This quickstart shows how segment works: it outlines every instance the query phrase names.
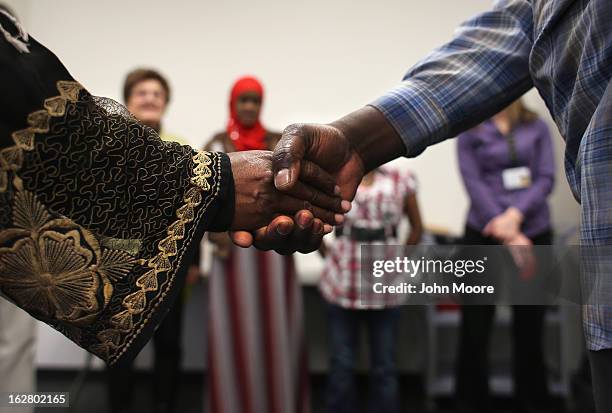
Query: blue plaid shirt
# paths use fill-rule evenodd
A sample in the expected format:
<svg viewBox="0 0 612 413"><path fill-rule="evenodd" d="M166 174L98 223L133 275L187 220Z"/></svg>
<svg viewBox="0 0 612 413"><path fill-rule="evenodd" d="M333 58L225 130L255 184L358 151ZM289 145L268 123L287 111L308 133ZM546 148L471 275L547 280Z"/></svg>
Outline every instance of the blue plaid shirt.
<svg viewBox="0 0 612 413"><path fill-rule="evenodd" d="M581 228L581 244L589 246L612 245L612 81L612 0L504 0L496 3L492 10L470 19L458 28L453 40L435 50L411 69L401 84L373 103L393 125L405 143L408 156L416 156L428 146L454 136L491 116L535 86L543 98L566 142L565 163L567 176L574 195L582 205ZM584 325L589 348L593 350L612 348L612 307L603 305L584 305ZM612 288L612 272L598 278L597 288L610 292Z"/></svg>

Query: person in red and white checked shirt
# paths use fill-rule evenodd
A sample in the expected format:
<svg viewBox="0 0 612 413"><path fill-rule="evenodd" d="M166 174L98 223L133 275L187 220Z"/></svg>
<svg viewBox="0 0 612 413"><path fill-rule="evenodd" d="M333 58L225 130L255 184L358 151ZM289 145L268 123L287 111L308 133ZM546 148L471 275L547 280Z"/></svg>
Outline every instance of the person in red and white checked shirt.
<svg viewBox="0 0 612 413"><path fill-rule="evenodd" d="M397 229L404 214L408 217L411 229L405 244L417 244L423 230L416 195L416 179L413 174L387 168L379 168L366 175L358 189L350 212L346 215L343 227L336 230L336 238L329 248L322 244L320 251L327 262L318 288L328 303L328 316L330 336L330 368L327 393L327 411L337 413L357 411L359 403L354 386L353 367L357 351L360 325L364 321L368 327L371 367L368 401L368 411L399 412L398 384L395 369L395 345L400 302L390 302L393 297L385 298L384 303L376 304L364 299L360 293L361 279L361 244L381 244L398 245Z"/></svg>

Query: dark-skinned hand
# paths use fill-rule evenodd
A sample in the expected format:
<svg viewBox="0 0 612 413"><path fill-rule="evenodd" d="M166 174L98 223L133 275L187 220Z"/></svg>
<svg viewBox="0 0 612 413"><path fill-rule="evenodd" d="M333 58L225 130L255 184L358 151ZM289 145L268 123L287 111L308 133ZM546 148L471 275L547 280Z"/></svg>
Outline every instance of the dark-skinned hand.
<svg viewBox="0 0 612 413"><path fill-rule="evenodd" d="M405 153L406 149L399 136L383 115L374 107L364 107L329 125L296 124L286 128L281 139L274 150L273 166L275 186L281 191L298 198L302 199L298 183L303 180L304 164L317 166L330 174L334 182L339 188L339 193L344 202L352 200L359 184L365 173ZM263 228L258 231L260 244L265 243L269 246L276 243L271 249L289 249L300 250L300 245L292 243L288 236L282 239L268 237L264 234L274 234L274 230ZM238 231L231 236L236 245L249 246L248 241L255 241L255 236ZM323 181L311 177L324 174L310 174L311 178L306 180L311 187L320 188L330 188L326 177ZM351 209L345 203L346 210Z"/></svg>
<svg viewBox="0 0 612 413"><path fill-rule="evenodd" d="M332 227L324 223L307 210L302 210L295 214L293 218L286 216L277 216L269 225L253 232L242 231L230 233L235 244L242 247L247 247L254 246L259 249L264 250L274 250L283 255L288 255L297 251L303 253L308 253L316 250L321 243L322 237L331 231Z"/></svg>
<svg viewBox="0 0 612 413"><path fill-rule="evenodd" d="M272 168L272 151L245 151L228 153L231 163L235 187L235 210L231 230L242 230L253 231L267 225L279 215L287 215L292 216L300 210L309 210L314 217L327 224L337 224L342 222L344 210L341 200L336 194L337 190L331 175L315 164L307 161L302 163L298 172L300 176L300 181L294 183L294 190L292 194L275 189ZM312 187L308 182L316 182L318 187Z"/></svg>

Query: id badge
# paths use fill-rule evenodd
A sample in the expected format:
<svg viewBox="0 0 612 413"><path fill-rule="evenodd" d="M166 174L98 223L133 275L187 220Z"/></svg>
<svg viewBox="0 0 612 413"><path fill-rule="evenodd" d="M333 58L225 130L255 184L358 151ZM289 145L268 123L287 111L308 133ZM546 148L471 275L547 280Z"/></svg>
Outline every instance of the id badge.
<svg viewBox="0 0 612 413"><path fill-rule="evenodd" d="M528 188L531 184L531 173L529 168L525 166L519 167L505 169L502 174L504 188L507 190L514 190Z"/></svg>

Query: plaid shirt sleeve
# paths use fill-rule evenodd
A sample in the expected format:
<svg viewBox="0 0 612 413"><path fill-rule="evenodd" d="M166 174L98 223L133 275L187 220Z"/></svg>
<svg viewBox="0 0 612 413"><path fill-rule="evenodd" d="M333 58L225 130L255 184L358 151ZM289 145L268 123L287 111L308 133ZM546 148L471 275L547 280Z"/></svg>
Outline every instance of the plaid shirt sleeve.
<svg viewBox="0 0 612 413"><path fill-rule="evenodd" d="M533 14L531 3L526 0L502 0L497 3L492 10L475 17L462 24L455 33L455 38L445 45L435 50L409 70L401 84L371 104L381 111L399 133L407 148L407 156L413 157L424 151L426 147L452 137L491 116L519 97L532 87L528 64L532 44L533 24Z"/></svg>

